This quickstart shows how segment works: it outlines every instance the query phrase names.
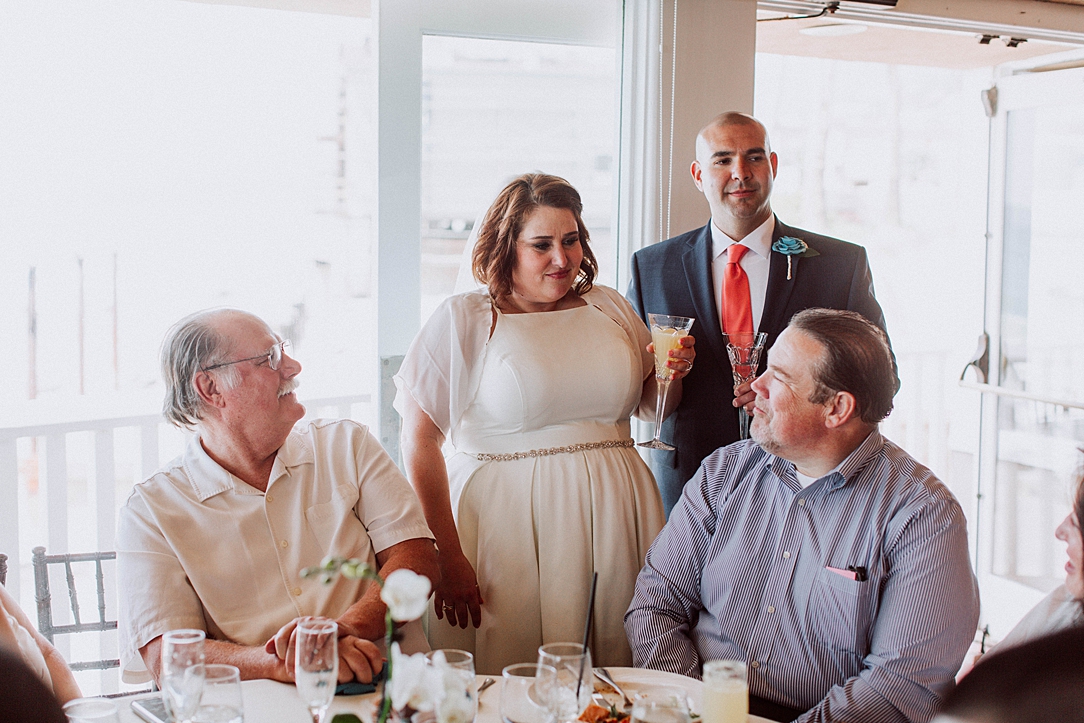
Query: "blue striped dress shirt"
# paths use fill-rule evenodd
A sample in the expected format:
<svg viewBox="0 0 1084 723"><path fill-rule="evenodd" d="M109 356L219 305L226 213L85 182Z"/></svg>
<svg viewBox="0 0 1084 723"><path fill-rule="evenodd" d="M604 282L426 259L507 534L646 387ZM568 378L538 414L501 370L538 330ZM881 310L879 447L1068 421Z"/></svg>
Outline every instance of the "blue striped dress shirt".
<svg viewBox="0 0 1084 723"><path fill-rule="evenodd" d="M721 448L705 459L649 551L624 623L637 665L699 677L703 660L738 659L748 663L750 694L808 712L799 721L928 721L953 683L954 676L975 633L979 610L978 587L969 561L966 522L957 500L931 472L875 430L831 473L803 489L790 462L770 454L750 440ZM867 579L849 579L848 567L863 568Z"/></svg>

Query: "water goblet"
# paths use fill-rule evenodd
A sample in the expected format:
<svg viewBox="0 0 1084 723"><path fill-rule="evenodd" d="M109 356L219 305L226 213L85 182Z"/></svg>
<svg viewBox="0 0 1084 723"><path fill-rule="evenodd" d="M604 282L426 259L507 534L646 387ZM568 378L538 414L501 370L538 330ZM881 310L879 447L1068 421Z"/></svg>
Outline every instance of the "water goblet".
<svg viewBox="0 0 1084 723"><path fill-rule="evenodd" d="M213 664L204 664L204 685L198 708L193 716L193 723L243 723L243 707L239 669L233 665Z"/></svg>
<svg viewBox="0 0 1084 723"><path fill-rule="evenodd" d="M724 333L723 338L727 345L727 349L732 371L735 388L755 378L760 361L767 339L767 334L762 332L739 332L728 334ZM739 411L739 429L740 439L750 439L750 416L743 407Z"/></svg>
<svg viewBox="0 0 1084 723"><path fill-rule="evenodd" d="M661 441L661 430L669 387L673 379L673 370L668 367L669 351L679 349L681 345L681 339L689 334L695 319L686 317L657 314L648 314L649 318L655 357L655 370L658 393L654 434L653 440L642 442L638 446L667 451L676 450L674 446Z"/></svg>
<svg viewBox="0 0 1084 723"><path fill-rule="evenodd" d="M590 651L584 645L577 643L553 643L540 646L538 664L553 667L555 675L542 677L542 688L544 696L558 722L574 721L591 702L593 691L593 672Z"/></svg>
<svg viewBox="0 0 1084 723"><path fill-rule="evenodd" d="M309 710L313 723L321 723L333 698L337 682L339 658L337 648L338 627L335 621L322 618L309 618L299 621L296 630L296 642L295 679L298 695Z"/></svg>
<svg viewBox="0 0 1084 723"><path fill-rule="evenodd" d="M478 713L477 687L473 654L467 651L452 649L446 649L427 652L426 658L430 665L440 671L445 694L436 710L436 723L473 723Z"/></svg>
<svg viewBox="0 0 1084 723"><path fill-rule="evenodd" d="M502 672L502 685L500 699L500 712L503 723L556 723L553 713L545 698L543 687L544 682L556 678L556 671L552 666L532 663L521 663L505 667Z"/></svg>
<svg viewBox="0 0 1084 723"><path fill-rule="evenodd" d="M164 703L172 719L180 723L189 723L199 704L204 682L204 644L206 636L204 630L190 629L179 629L164 633L162 640L160 681Z"/></svg>

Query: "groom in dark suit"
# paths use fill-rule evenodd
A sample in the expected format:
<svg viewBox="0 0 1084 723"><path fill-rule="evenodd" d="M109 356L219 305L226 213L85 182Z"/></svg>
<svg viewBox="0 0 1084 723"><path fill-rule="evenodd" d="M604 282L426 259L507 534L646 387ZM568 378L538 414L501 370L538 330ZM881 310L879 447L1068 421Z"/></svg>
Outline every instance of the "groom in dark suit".
<svg viewBox="0 0 1084 723"><path fill-rule="evenodd" d="M735 389L722 331L765 331L769 349L794 314L807 308L820 307L856 311L884 329L884 316L874 296L873 283L865 251L861 246L786 226L774 216L769 201L778 163L763 125L750 115L732 112L715 117L698 135L691 171L695 183L707 198L711 212L710 224L638 251L633 256L628 298L646 322L649 312L696 318L691 334L697 339L696 367L684 380L680 405L663 424L662 440L677 447L676 451L653 451L652 464L667 515L680 497L682 489L709 453L739 439L738 408L744 406L751 411L754 394L747 383Z"/></svg>

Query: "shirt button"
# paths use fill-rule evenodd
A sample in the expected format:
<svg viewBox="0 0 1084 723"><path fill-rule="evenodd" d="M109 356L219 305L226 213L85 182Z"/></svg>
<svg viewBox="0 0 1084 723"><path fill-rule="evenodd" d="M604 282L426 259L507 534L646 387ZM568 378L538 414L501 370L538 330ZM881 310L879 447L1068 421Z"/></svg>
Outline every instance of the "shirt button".
<svg viewBox="0 0 1084 723"><path fill-rule="evenodd" d="M269 503L273 502L273 496L269 494L265 496L265 499L268 504Z"/></svg>
<svg viewBox="0 0 1084 723"><path fill-rule="evenodd" d="M299 596L303 593L302 592L301 588L294 588L292 592L293 592L294 596Z"/></svg>
<svg viewBox="0 0 1084 723"><path fill-rule="evenodd" d="M785 551L781 554L784 559L788 559L790 557L790 553L789 551Z"/></svg>
<svg viewBox="0 0 1084 723"><path fill-rule="evenodd" d="M750 665L753 669L757 669L761 666L760 665L759 661L752 661Z"/></svg>
<svg viewBox="0 0 1084 723"><path fill-rule="evenodd" d="M768 606L767 611L769 613L774 613L775 611L775 607L773 606Z"/></svg>
<svg viewBox="0 0 1084 723"><path fill-rule="evenodd" d="M287 540L282 540L280 544L282 548L287 548L289 544Z"/></svg>
<svg viewBox="0 0 1084 723"><path fill-rule="evenodd" d="M800 506L804 506L805 504L805 500L804 498L800 498L798 501L798 505Z"/></svg>

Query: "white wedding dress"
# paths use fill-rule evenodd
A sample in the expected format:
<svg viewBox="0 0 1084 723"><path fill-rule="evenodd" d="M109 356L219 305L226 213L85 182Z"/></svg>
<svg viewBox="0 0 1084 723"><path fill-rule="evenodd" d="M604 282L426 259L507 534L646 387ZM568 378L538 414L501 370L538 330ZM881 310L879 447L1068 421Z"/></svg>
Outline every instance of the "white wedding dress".
<svg viewBox="0 0 1084 723"><path fill-rule="evenodd" d="M639 402L644 377L652 370L652 358L644 350L651 337L626 301L613 290L597 287L584 296L588 306L546 313L497 315L491 339L454 332L472 321L488 333L493 314L488 295L481 291L452 298L419 335L396 380L401 392L409 391L446 434L455 451L447 460L453 509L464 553L476 570L484 603L481 628L461 630L429 616L431 647L474 651L479 674L498 674L504 665L534 661L543 643L578 641L583 637L593 571L599 571L591 646L597 665L630 666L632 660L622 623L647 549L665 521L655 480L633 446L601 446L630 440L629 416ZM478 455L504 455L584 444L589 448L510 460L478 459ZM450 342L463 359L442 358ZM429 411L442 401L450 414ZM460 380L442 372L459 369Z"/></svg>

